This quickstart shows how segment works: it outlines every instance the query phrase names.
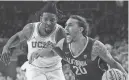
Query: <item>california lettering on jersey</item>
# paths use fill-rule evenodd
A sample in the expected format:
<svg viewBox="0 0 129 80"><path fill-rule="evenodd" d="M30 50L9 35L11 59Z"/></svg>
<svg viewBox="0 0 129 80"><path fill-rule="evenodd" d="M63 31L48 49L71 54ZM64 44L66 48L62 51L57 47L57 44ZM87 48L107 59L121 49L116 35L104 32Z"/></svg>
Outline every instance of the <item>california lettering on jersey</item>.
<svg viewBox="0 0 129 80"><path fill-rule="evenodd" d="M87 62L86 61L82 61L69 58L67 58L68 63L78 66L87 66Z"/></svg>
<svg viewBox="0 0 129 80"><path fill-rule="evenodd" d="M31 42L32 44L32 48L48 48L53 46L55 44L50 41L45 42L41 41L33 41Z"/></svg>
<svg viewBox="0 0 129 80"><path fill-rule="evenodd" d="M68 63L74 65L72 67L74 70L76 75L88 74L87 73L86 67L87 65L86 59L85 61L83 61L73 59L66 57L68 58L66 58Z"/></svg>

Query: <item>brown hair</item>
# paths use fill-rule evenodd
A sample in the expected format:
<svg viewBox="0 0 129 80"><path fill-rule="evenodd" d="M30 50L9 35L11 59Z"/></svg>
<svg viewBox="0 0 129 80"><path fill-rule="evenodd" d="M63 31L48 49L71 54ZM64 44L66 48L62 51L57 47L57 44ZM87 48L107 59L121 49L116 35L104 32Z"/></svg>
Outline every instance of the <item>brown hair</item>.
<svg viewBox="0 0 129 80"><path fill-rule="evenodd" d="M72 15L69 17L77 20L78 20L78 24L79 26L84 28L84 30L82 32L83 36L87 36L88 34L89 29L89 25L84 17L82 17L78 15Z"/></svg>

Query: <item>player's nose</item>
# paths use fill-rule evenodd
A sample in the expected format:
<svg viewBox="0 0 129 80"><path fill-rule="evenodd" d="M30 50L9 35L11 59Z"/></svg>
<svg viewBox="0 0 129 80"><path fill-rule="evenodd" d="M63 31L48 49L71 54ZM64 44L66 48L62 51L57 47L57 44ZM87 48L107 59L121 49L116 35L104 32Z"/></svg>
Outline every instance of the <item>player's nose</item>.
<svg viewBox="0 0 129 80"><path fill-rule="evenodd" d="M67 32L68 31L68 27L66 25L65 27L65 31Z"/></svg>
<svg viewBox="0 0 129 80"><path fill-rule="evenodd" d="M46 23L48 24L46 25L51 25L51 21L48 20Z"/></svg>

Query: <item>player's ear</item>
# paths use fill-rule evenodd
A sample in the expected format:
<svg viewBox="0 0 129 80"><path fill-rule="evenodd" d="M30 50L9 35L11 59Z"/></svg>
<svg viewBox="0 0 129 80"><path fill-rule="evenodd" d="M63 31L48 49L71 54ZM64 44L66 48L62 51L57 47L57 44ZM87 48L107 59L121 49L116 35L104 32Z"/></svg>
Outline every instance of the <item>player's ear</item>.
<svg viewBox="0 0 129 80"><path fill-rule="evenodd" d="M40 16L40 22L42 22L43 16Z"/></svg>
<svg viewBox="0 0 129 80"><path fill-rule="evenodd" d="M84 29L83 27L80 27L80 32L82 33Z"/></svg>

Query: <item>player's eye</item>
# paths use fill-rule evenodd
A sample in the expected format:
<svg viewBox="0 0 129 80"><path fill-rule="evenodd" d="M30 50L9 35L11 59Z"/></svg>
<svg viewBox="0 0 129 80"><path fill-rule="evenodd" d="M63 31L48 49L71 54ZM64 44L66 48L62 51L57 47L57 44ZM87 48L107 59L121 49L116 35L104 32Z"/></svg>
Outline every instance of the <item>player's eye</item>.
<svg viewBox="0 0 129 80"><path fill-rule="evenodd" d="M50 22L55 22L57 20L53 19L50 19Z"/></svg>

